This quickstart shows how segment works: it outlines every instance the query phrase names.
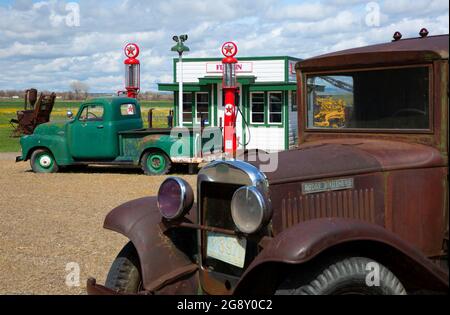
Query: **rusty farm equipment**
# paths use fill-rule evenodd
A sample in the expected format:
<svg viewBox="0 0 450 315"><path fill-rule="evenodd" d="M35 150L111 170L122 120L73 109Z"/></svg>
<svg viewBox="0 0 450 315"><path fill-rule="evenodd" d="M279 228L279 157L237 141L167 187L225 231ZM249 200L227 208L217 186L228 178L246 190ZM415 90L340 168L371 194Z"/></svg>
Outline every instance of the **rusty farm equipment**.
<svg viewBox="0 0 450 315"><path fill-rule="evenodd" d="M17 111L17 119L11 119L10 123L13 128L12 137L19 137L23 135L28 135L32 134L38 125L49 122L51 113L55 102L56 94L54 93L48 94L40 93L39 98L37 89L30 89L25 91L24 104L24 110Z"/></svg>

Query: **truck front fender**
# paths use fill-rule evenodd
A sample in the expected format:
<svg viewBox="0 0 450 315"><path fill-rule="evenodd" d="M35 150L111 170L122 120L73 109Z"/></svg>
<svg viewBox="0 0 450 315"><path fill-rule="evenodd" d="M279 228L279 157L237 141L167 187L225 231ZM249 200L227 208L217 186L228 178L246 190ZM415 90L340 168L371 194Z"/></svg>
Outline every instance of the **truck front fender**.
<svg viewBox="0 0 450 315"><path fill-rule="evenodd" d="M107 216L104 223L104 228L117 232L127 237L134 245L139 256L143 285L144 289L152 292L176 294L197 294L198 284L196 275L197 267L192 258L193 254L191 250L197 250L195 230L177 228L173 230L166 230L161 223L161 216L157 207L157 197L147 197L128 202L112 210Z"/></svg>
<svg viewBox="0 0 450 315"><path fill-rule="evenodd" d="M234 294L247 294L252 291L259 278L263 279L262 275L276 275L280 269L280 265L289 265L295 268L304 265L310 261L313 265L315 257L349 253L356 255L364 255L383 264L394 272L405 285L415 289L425 288L429 290L444 291L448 290L448 273L434 263L417 250L409 245L391 232L379 226L356 220L333 218L326 218L303 222L282 232L266 244L264 248L247 269L234 290ZM270 281L266 279L262 281Z"/></svg>
<svg viewBox="0 0 450 315"><path fill-rule="evenodd" d="M53 136L49 135L32 134L34 135L23 136L20 141L22 149L22 161L26 161L30 159L33 152L37 149L48 149L53 155L58 165L70 165L73 161L68 151L67 142L64 136L56 135Z"/></svg>

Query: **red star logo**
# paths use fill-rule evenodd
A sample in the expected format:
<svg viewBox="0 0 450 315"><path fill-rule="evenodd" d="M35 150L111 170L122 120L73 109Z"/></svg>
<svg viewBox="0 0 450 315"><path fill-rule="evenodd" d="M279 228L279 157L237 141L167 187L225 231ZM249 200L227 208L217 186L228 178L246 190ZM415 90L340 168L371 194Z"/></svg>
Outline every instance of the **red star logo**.
<svg viewBox="0 0 450 315"><path fill-rule="evenodd" d="M136 51L135 47L131 46L127 47L127 54L129 57L133 57L135 54L135 49Z"/></svg>
<svg viewBox="0 0 450 315"><path fill-rule="evenodd" d="M226 45L228 46L224 46L225 54L229 55L233 54L234 47L231 45Z"/></svg>
<svg viewBox="0 0 450 315"><path fill-rule="evenodd" d="M231 116L233 113L234 109L232 105L231 104L227 104L225 107L225 115L227 116Z"/></svg>

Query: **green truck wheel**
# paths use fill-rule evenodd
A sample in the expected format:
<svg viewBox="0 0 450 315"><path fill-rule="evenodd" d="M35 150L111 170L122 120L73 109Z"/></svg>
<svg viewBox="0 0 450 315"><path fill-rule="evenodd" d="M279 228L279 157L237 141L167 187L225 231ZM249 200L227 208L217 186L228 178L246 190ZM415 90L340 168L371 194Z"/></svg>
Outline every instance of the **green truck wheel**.
<svg viewBox="0 0 450 315"><path fill-rule="evenodd" d="M157 152L147 152L144 154L141 162L142 168L147 175L163 175L168 173L171 167L171 162L167 155L162 152L155 151Z"/></svg>
<svg viewBox="0 0 450 315"><path fill-rule="evenodd" d="M58 171L58 166L52 154L48 150L42 149L36 149L32 154L30 163L31 163L32 170L36 173L54 173Z"/></svg>

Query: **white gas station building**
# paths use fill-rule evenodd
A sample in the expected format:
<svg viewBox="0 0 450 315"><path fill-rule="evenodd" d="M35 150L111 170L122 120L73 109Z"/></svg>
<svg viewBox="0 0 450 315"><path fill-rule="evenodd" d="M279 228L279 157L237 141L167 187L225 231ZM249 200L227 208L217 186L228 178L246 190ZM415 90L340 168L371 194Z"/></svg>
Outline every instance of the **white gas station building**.
<svg viewBox="0 0 450 315"><path fill-rule="evenodd" d="M298 127L295 63L301 59L285 56L276 56L274 57L238 57L238 63L236 69L238 85L240 92L239 105L244 117L238 113L236 129L239 149L259 149L271 152L286 150L293 146L297 143L297 133ZM183 103L180 109L178 98L180 69L178 59L173 59L173 83L159 83L159 91L173 91L175 99L174 106L174 126L188 126L199 125L201 118L206 119L206 126L223 126L224 106L222 88L222 58L183 58ZM181 125L178 119L182 118Z"/></svg>

